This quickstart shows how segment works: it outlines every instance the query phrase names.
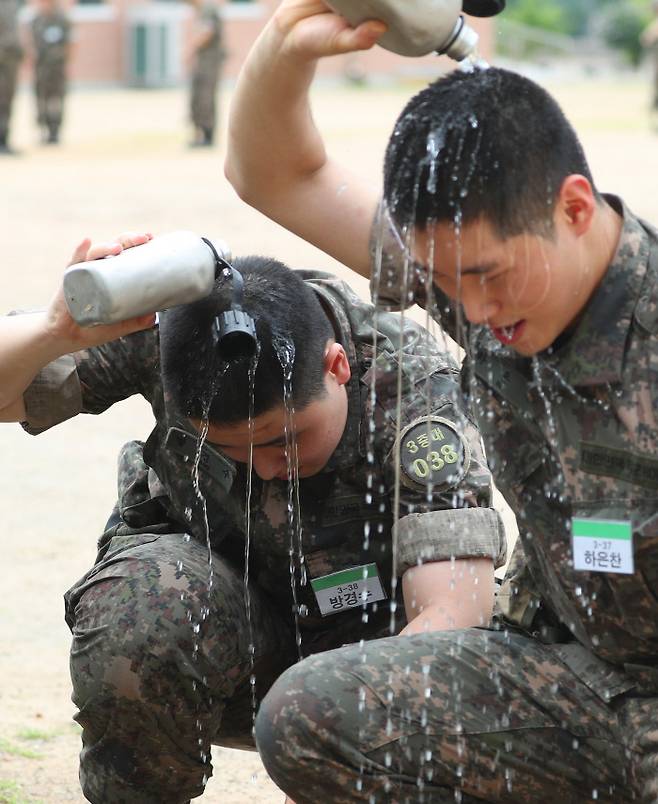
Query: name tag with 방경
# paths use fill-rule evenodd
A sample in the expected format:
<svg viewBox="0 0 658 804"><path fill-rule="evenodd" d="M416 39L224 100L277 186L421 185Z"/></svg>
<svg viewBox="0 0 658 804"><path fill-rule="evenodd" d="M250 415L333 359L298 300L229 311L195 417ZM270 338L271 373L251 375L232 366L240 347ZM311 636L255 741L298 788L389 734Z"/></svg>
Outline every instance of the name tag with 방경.
<svg viewBox="0 0 658 804"><path fill-rule="evenodd" d="M595 572L626 574L634 574L633 538L631 522L625 521L605 520L582 518L572 518L572 529L574 569Z"/></svg>
<svg viewBox="0 0 658 804"><path fill-rule="evenodd" d="M322 616L329 615L386 599L386 595L381 584L376 564L372 563L337 572L311 580L311 586L314 592Z"/></svg>

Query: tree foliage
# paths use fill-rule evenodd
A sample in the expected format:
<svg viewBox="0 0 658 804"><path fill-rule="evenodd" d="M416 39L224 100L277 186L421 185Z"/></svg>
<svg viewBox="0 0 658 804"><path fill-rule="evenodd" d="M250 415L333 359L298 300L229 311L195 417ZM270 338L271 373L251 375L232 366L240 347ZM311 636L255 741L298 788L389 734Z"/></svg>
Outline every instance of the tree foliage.
<svg viewBox="0 0 658 804"><path fill-rule="evenodd" d="M641 32L651 19L651 0L543 0L508 0L504 14L507 19L549 31L578 37L587 35L600 36L610 47L622 51L633 65L638 65L642 52L639 39Z"/></svg>
<svg viewBox="0 0 658 804"><path fill-rule="evenodd" d="M620 50L634 67L638 66L642 58L643 48L640 41L640 36L650 19L650 13L639 0L621 0L610 6L603 17L601 31L606 42L610 47Z"/></svg>

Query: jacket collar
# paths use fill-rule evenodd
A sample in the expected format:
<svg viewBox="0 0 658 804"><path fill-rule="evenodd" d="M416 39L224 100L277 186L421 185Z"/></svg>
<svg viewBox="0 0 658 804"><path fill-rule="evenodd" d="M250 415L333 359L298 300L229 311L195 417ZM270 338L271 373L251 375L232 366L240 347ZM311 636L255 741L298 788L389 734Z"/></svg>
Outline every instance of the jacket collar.
<svg viewBox="0 0 658 804"><path fill-rule="evenodd" d="M573 386L588 386L621 382L628 338L649 260L650 246L649 236L642 224L625 205L622 200L614 196L606 196L606 200L623 216L623 226L616 253L602 281L591 298L574 332L569 339L551 354L545 353L544 358L559 374L565 381Z"/></svg>

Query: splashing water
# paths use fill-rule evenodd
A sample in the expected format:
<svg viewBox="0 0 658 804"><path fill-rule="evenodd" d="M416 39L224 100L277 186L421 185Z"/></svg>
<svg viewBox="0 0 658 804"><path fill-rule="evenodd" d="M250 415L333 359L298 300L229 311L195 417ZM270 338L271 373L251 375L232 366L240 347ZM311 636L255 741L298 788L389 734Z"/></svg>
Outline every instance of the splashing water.
<svg viewBox="0 0 658 804"><path fill-rule="evenodd" d="M203 410L200 429L197 441L195 454L192 466L192 484L195 497L199 505L207 549L208 565L207 598L206 602L200 601L199 619L195 619L191 607L187 612L187 618L192 630L192 661L198 661L202 625L209 616L211 609L211 597L214 584L214 572L211 539L206 500L201 488L199 468L203 449L206 442L209 429L209 416L211 404L223 377L228 369L228 363L222 362L213 376L208 394L203 404ZM205 745L210 743L208 739L204 739L203 732L204 724L199 716L196 720L196 727L198 734L197 740L201 762L205 765L208 761L208 755L205 749ZM185 508L185 519L191 522L194 514L191 508ZM197 682L193 680L192 685L194 692L197 688ZM203 783L204 787L208 780L208 776L204 775ZM209 697L207 706L212 706L213 700ZM184 539L190 541L190 534L186 533ZM204 675L202 683L207 683ZM181 602L184 594L181 593Z"/></svg>
<svg viewBox="0 0 658 804"><path fill-rule="evenodd" d="M478 70L486 70L490 68L490 64L480 55L477 49L476 49L458 64L458 69L463 72L472 73Z"/></svg>
<svg viewBox="0 0 658 804"><path fill-rule="evenodd" d="M287 467L288 492L287 513L290 538L289 552L290 562L290 576L295 628L295 637L298 654L298 659L302 658L302 639L299 621L300 612L297 591L297 574L299 573L302 584L307 580L304 568L303 539L300 508L299 485L299 466L296 434L295 429L292 379L295 356L295 348L293 342L276 335L272 341L283 372L283 389L285 416L284 420L285 452Z"/></svg>
<svg viewBox="0 0 658 804"><path fill-rule="evenodd" d="M254 672L255 650L251 609L251 600L249 582L250 556L251 516L251 507L253 468L253 445L255 390L255 378L261 346L257 343L257 350L250 362L248 375L249 383L248 442L247 482L245 506L245 542L244 565L244 597L247 622L249 643L248 648L250 667L250 680L252 715L252 735L254 734L257 705L256 677Z"/></svg>

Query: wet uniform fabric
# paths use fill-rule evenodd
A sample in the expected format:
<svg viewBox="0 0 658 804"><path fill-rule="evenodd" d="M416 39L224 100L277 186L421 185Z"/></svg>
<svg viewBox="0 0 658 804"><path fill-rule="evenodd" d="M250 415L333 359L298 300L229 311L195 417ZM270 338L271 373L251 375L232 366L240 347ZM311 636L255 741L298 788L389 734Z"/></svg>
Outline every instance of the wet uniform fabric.
<svg viewBox="0 0 658 804"><path fill-rule="evenodd" d="M6 148L7 142L12 105L15 91L19 67L23 54L18 29L18 5L16 0L0 0L0 149Z"/></svg>
<svg viewBox="0 0 658 804"><path fill-rule="evenodd" d="M160 315L160 327L59 359L42 370L24 395L28 420L23 426L34 435L81 412L98 414L127 396L139 393L150 402L157 424L145 444L136 440L124 446L119 457L119 500L100 542L97 563L66 595L67 620L73 632L71 667L78 721L83 725L81 777L85 795L94 802L183 802L201 794L210 766L210 744L253 747L250 642L254 644L255 697L260 700L276 677L298 658L291 577L294 573L301 653L305 655L391 634L389 599L362 606L344 596L345 609L323 617L309 582L343 570L374 563L387 597L391 597L393 503L396 467L398 372L402 379L401 433L406 435L403 450L421 455L424 438L445 437L446 466L429 471L436 483L430 496L426 477L401 485L397 575L418 562L456 557L489 557L499 566L505 561L505 540L500 519L490 506L491 480L483 460L479 434L462 407L457 365L418 324L405 322L402 354L394 349L401 332L398 316L374 313L343 282L321 272L302 272L319 297L348 356L353 374L348 386L348 417L344 434L327 467L318 475L299 481L302 539L288 527L288 487L282 482L253 479L249 573L250 619L245 612L244 578L246 471L206 443L199 457L199 480L206 504L212 560L212 588L202 505L193 489L192 474L198 437L173 405L160 377L159 337L166 334L167 314ZM402 602L398 594L395 632L405 625ZM378 333L377 355L373 353L374 326Z"/></svg>
<svg viewBox="0 0 658 804"><path fill-rule="evenodd" d="M68 52L71 39L71 25L67 16L61 11L55 10L48 13L38 13L31 22L31 32L36 56L35 69L35 88L38 124L45 130L52 141L56 141L63 115L64 99L66 91L66 71Z"/></svg>
<svg viewBox="0 0 658 804"><path fill-rule="evenodd" d="M461 379L472 400L495 481L518 516L520 539L500 594L500 630L473 629L371 643L366 648L381 657L374 666L358 663L352 648L312 658L282 675L266 698L257 723L258 744L270 772L300 803L317 800L319 777L330 801L455 801L538 801L658 801L658 232L632 214L617 197L605 197L625 220L616 255L572 334L532 361L501 345L485 327L473 327L460 338L468 352ZM426 278L422 269L405 267L403 247L383 212L373 226L373 256L383 231L382 278L372 283L381 305L399 309L424 296ZM617 544L593 538L576 565L571 538L585 528L604 528L616 522L631 547L632 568ZM437 301L433 314L453 336L460 336L448 300L434 287ZM355 735L339 744L334 723L344 724L340 736Z"/></svg>
<svg viewBox="0 0 658 804"><path fill-rule="evenodd" d="M223 28L221 16L214 5L207 4L198 13L196 24L197 31L202 34L209 34L209 39L204 46L196 51L191 84L190 111L192 122L196 127L209 134L211 139L217 123L217 97L221 66L225 56L223 41Z"/></svg>

